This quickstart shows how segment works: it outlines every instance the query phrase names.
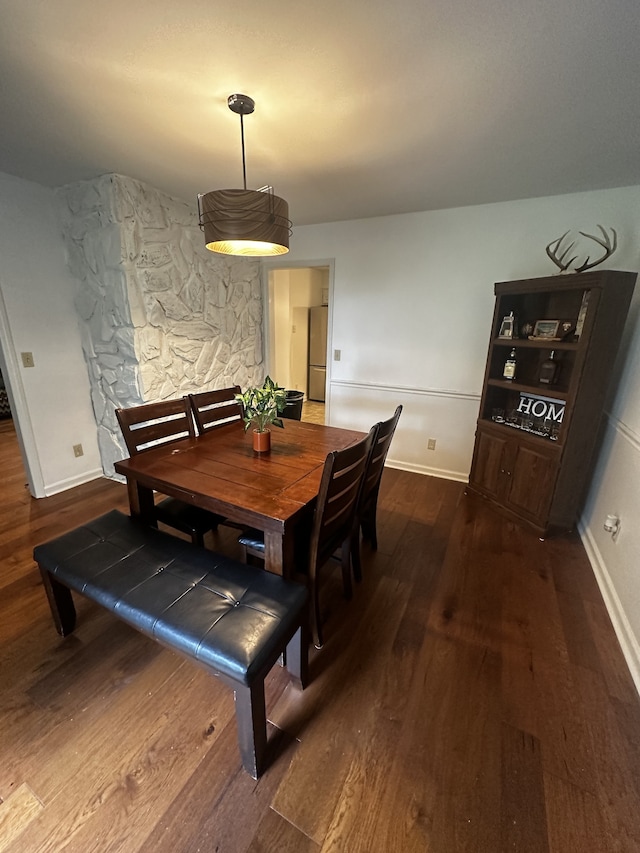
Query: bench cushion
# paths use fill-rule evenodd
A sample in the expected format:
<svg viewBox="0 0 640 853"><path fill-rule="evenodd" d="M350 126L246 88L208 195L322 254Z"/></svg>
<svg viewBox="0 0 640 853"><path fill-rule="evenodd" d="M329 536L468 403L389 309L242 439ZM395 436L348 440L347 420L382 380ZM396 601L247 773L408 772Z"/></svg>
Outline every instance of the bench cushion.
<svg viewBox="0 0 640 853"><path fill-rule="evenodd" d="M34 558L42 568L64 585L99 603L142 632L238 682L249 685L269 667L301 620L301 614L306 605L307 590L302 586L143 525L120 512L114 510L34 549Z"/></svg>

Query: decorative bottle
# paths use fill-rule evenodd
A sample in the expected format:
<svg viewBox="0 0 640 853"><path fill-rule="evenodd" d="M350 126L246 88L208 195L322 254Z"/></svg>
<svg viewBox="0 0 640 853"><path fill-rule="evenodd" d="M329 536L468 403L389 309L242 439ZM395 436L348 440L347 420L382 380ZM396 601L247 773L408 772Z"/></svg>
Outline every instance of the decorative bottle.
<svg viewBox="0 0 640 853"><path fill-rule="evenodd" d="M547 384L553 384L556 379L558 364L554 359L555 351L551 351L549 357L542 364L540 370L539 379L540 383Z"/></svg>
<svg viewBox="0 0 640 853"><path fill-rule="evenodd" d="M512 380L515 378L516 370L516 351L514 347L510 353L509 357L505 360L503 371L503 378L507 380Z"/></svg>

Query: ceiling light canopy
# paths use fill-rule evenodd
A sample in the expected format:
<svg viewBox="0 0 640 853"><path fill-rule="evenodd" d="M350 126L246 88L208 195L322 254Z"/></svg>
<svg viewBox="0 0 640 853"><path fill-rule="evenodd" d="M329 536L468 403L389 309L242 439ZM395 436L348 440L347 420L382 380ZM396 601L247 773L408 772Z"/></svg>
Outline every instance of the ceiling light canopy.
<svg viewBox="0 0 640 853"><path fill-rule="evenodd" d="M281 255L288 252L292 224L288 217L288 203L273 193L273 188L269 186L254 190L247 190L243 117L254 112L255 104L252 98L242 94L229 95L228 102L229 109L240 116L241 130L243 177L244 189L224 189L198 195L199 224L204 233L206 248L221 254L259 257Z"/></svg>

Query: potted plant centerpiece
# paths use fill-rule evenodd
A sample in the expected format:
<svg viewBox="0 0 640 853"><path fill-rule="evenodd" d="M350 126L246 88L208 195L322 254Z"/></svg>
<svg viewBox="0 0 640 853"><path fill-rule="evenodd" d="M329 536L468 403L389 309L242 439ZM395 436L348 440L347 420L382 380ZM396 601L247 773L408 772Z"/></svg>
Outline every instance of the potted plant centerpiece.
<svg viewBox="0 0 640 853"><path fill-rule="evenodd" d="M242 405L245 433L252 425L253 429L253 449L258 452L264 452L269 450L271 437L269 426L273 425L282 428L284 427L283 421L279 416L284 410L286 403L286 391L275 383L268 375L262 387L249 388L234 398Z"/></svg>

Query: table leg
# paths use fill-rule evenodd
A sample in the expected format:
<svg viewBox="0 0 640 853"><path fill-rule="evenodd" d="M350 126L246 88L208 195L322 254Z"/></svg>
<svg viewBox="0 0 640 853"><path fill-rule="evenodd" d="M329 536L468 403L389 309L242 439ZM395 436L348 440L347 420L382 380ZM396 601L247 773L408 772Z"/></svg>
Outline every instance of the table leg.
<svg viewBox="0 0 640 853"><path fill-rule="evenodd" d="M294 572L294 546L295 542L293 534L293 530L284 532L284 534L278 531L265 531L264 535L265 541L265 569L271 572L288 578L292 576Z"/></svg>
<svg viewBox="0 0 640 853"><path fill-rule="evenodd" d="M147 525L156 525L154 507L154 503L153 490L143 486L133 479L127 478L127 486L131 516L141 518Z"/></svg>
<svg viewBox="0 0 640 853"><path fill-rule="evenodd" d="M265 543L265 569L271 572L282 576L284 567L284 546L282 533L271 531L265 531L264 535Z"/></svg>

